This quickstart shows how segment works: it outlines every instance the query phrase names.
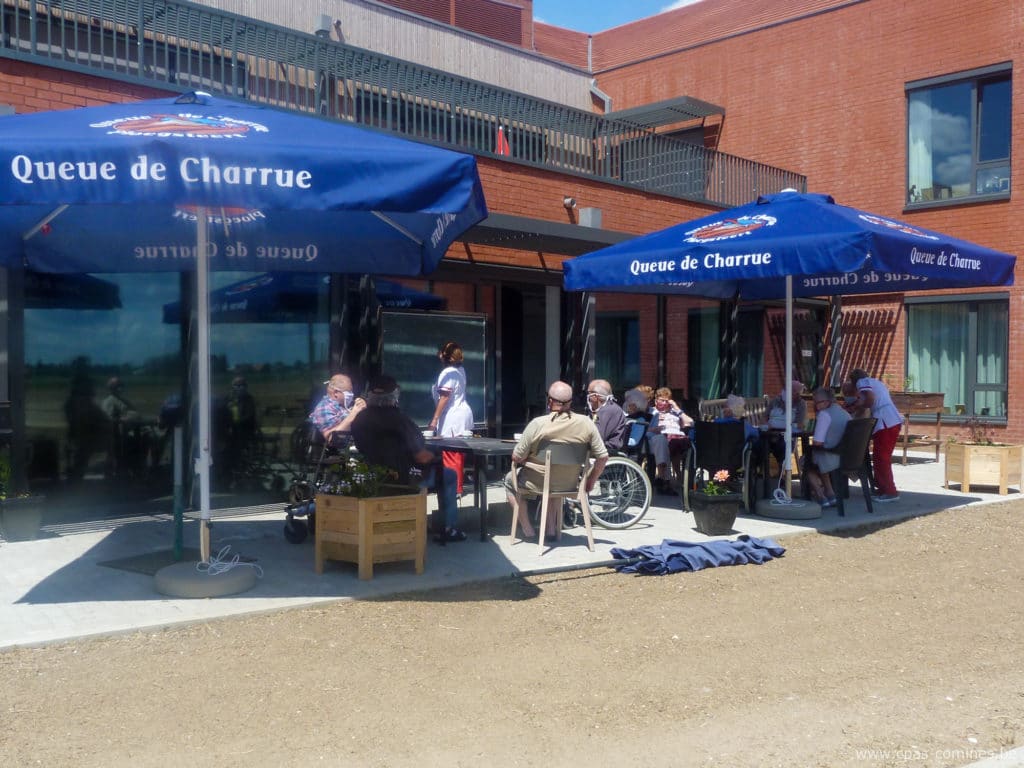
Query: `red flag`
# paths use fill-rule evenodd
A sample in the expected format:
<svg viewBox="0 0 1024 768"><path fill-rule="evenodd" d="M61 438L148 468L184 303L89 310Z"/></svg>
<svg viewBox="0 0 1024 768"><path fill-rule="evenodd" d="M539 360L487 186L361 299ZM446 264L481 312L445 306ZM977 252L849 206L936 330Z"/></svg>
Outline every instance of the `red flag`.
<svg viewBox="0 0 1024 768"><path fill-rule="evenodd" d="M495 154L505 156L510 156L511 152L509 143L502 126L499 126L497 134L495 148L494 150Z"/></svg>

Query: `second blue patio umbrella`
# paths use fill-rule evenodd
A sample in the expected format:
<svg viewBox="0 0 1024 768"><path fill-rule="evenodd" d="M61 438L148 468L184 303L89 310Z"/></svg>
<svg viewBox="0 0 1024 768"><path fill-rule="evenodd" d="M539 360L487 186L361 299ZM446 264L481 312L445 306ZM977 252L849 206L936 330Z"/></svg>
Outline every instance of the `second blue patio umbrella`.
<svg viewBox="0 0 1024 768"><path fill-rule="evenodd" d="M794 296L820 296L913 291L1014 284L1015 257L986 247L885 217L837 204L831 196L787 191L761 197L748 204L648 234L563 262L565 289L691 295L722 299L757 299L786 298L785 376L787 393L792 381L792 302ZM792 434L787 428L786 457L791 456ZM791 404L787 397L786 424L792 424Z"/></svg>

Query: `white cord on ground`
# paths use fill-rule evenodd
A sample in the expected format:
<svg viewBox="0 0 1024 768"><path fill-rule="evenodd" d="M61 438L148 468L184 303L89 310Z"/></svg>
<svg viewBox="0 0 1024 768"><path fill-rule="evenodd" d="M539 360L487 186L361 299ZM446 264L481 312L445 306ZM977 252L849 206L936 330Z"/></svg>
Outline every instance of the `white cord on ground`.
<svg viewBox="0 0 1024 768"><path fill-rule="evenodd" d="M242 562L238 554L233 555L230 560L226 560L231 545L225 545L216 555L212 556L209 562L198 562L196 565L197 570L201 572L206 572L211 576L226 572L237 566L248 566L254 568L258 578L262 578L263 574L263 570L257 563Z"/></svg>
<svg viewBox="0 0 1024 768"><path fill-rule="evenodd" d="M786 492L782 487L778 487L773 493L771 504L774 505L790 505L795 503L794 501Z"/></svg>

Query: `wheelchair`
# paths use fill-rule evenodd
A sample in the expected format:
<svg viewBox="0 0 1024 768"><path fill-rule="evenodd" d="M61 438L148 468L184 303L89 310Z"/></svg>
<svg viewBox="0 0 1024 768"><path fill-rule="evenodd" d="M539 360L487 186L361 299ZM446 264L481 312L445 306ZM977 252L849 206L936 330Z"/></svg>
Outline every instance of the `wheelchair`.
<svg viewBox="0 0 1024 768"><path fill-rule="evenodd" d="M292 459L299 468L287 490L288 502L285 508L284 538L292 544L301 544L315 528L315 496L326 479L330 467L346 460L352 445L351 436L335 433L326 441L317 428L307 420L304 424L296 428L291 435L290 448Z"/></svg>
<svg viewBox="0 0 1024 768"><path fill-rule="evenodd" d="M640 521L649 509L652 497L652 485L646 472L638 463L623 455L610 456L589 497L590 515L592 522L602 527L610 529L622 529L630 527Z"/></svg>
<svg viewBox="0 0 1024 768"><path fill-rule="evenodd" d="M606 529L622 529L630 527L640 521L648 510L653 496L652 485L649 474L642 465L630 456L635 455L643 462L645 454L645 440L647 423L641 419L632 423L625 448L626 453L612 453L588 498L591 522ZM574 504L567 504L574 511Z"/></svg>

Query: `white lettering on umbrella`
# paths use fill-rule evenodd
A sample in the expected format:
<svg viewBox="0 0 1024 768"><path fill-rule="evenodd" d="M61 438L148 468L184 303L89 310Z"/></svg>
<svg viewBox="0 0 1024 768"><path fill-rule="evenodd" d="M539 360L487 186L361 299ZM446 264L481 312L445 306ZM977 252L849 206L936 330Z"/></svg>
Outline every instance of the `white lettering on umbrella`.
<svg viewBox="0 0 1024 768"><path fill-rule="evenodd" d="M960 256L958 252L953 252L949 257L949 266L953 269L976 271L982 270L982 263L980 259L972 258L964 258Z"/></svg>
<svg viewBox="0 0 1024 768"><path fill-rule="evenodd" d="M746 266L758 266L767 265L772 262L772 254L769 252L757 253L740 254L723 256L719 253L707 254L704 258L704 268L711 269L732 268Z"/></svg>
<svg viewBox="0 0 1024 768"><path fill-rule="evenodd" d="M53 181L57 180L68 181L95 181L100 180L111 181L116 179L116 166L113 162L79 161L75 162L35 161L25 155L16 155L11 161L11 173L22 184L32 184L36 181Z"/></svg>
<svg viewBox="0 0 1024 768"><path fill-rule="evenodd" d="M209 158L186 157L180 161L179 170L182 179L189 183L218 184L270 187L310 189L312 175L309 171L284 168L240 166L233 165L221 166L215 163Z"/></svg>
<svg viewBox="0 0 1024 768"><path fill-rule="evenodd" d="M197 246L193 245L141 245L133 248L133 254L136 259L145 260L180 260L184 259L195 260L197 252ZM210 256L216 255L216 244L210 242L209 246Z"/></svg>
<svg viewBox="0 0 1024 768"><path fill-rule="evenodd" d="M802 279L802 285L806 288L831 287L849 286L856 285L859 281L857 273L848 273L843 275L837 275L806 277Z"/></svg>
<svg viewBox="0 0 1024 768"><path fill-rule="evenodd" d="M255 249L257 259L286 260L313 262L318 258L318 246L311 243L303 246L259 246Z"/></svg>
<svg viewBox="0 0 1024 768"><path fill-rule="evenodd" d="M645 274L649 274L657 272L673 272L676 268L676 264L675 260L644 262L637 260L633 260L630 264L630 272L634 275Z"/></svg>

